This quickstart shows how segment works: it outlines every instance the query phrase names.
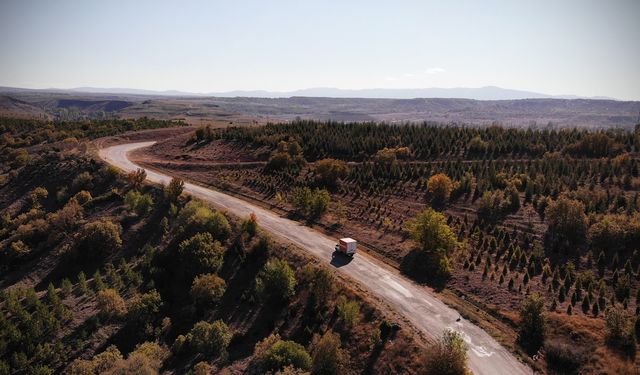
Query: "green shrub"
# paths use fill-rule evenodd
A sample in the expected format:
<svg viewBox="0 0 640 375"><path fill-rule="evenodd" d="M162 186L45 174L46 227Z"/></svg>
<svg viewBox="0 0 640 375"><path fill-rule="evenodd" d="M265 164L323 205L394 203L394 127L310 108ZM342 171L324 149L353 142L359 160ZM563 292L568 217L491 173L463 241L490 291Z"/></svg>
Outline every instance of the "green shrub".
<svg viewBox="0 0 640 375"><path fill-rule="evenodd" d="M545 210L545 219L548 223L548 234L557 241L567 240L573 243L578 243L583 241L586 235L588 221L584 211L585 210L584 203L564 197L560 197L558 200L551 202Z"/></svg>
<svg viewBox="0 0 640 375"><path fill-rule="evenodd" d="M64 296L69 296L71 293L73 288L73 284L71 282L68 278L63 278L61 282L61 286L60 287Z"/></svg>
<svg viewBox="0 0 640 375"><path fill-rule="evenodd" d="M278 142L276 150L272 154L265 167L265 172L269 173L287 170L297 173L299 170L306 162L302 154L302 149L296 140L288 142L283 140L283 141Z"/></svg>
<svg viewBox="0 0 640 375"><path fill-rule="evenodd" d="M294 295L297 282L294 272L285 260L273 259L267 262L256 278L256 289L257 293L265 298L279 300L287 300Z"/></svg>
<svg viewBox="0 0 640 375"><path fill-rule="evenodd" d="M312 269L311 281L310 279L311 287L311 291L312 297L316 305L320 306L324 304L334 291L335 287L333 274L328 270L324 268L318 268L313 270Z"/></svg>
<svg viewBox="0 0 640 375"><path fill-rule="evenodd" d="M128 308L128 319L133 322L133 323L143 327L155 321L163 305L162 299L160 295L155 289L149 292L135 296L130 302Z"/></svg>
<svg viewBox="0 0 640 375"><path fill-rule="evenodd" d="M242 232L247 233L250 239L251 238L255 236L257 232L258 228L257 216L253 213L247 219L243 220L241 224L241 228Z"/></svg>
<svg viewBox="0 0 640 375"><path fill-rule="evenodd" d="M358 322L360 310L360 307L357 301L348 301L345 296L339 296L336 306L337 308L338 317L347 328L353 327Z"/></svg>
<svg viewBox="0 0 640 375"><path fill-rule="evenodd" d="M259 361L261 370L265 372L276 372L282 370L286 367L290 366L297 369L308 371L312 368L312 358L303 346L293 341L283 340L277 335L272 335L256 346L264 345L269 347L263 349L257 348L256 351L257 360Z"/></svg>
<svg viewBox="0 0 640 375"><path fill-rule="evenodd" d="M423 251L431 251L437 249L442 249L448 253L454 249L458 244L455 234L448 224L446 217L442 214L430 208L428 208L420 213L418 216L409 223L408 228L411 233L414 240Z"/></svg>
<svg viewBox="0 0 640 375"><path fill-rule="evenodd" d="M142 187L142 185L146 179L147 175L145 170L143 169L138 169L135 171L129 172L127 175L127 179L132 189L136 190L140 190Z"/></svg>
<svg viewBox="0 0 640 375"><path fill-rule="evenodd" d="M78 290L79 290L81 294L85 295L89 293L89 288L87 282L85 273L82 271L80 271L77 277L78 281Z"/></svg>
<svg viewBox="0 0 640 375"><path fill-rule="evenodd" d="M224 215L217 211L213 211L205 202L195 199L186 204L186 205L180 212L178 219L181 226L195 232L200 231L207 231L213 235L213 238L220 241L225 241L228 237L231 231L231 228L228 221Z"/></svg>
<svg viewBox="0 0 640 375"><path fill-rule="evenodd" d="M330 198L328 191L324 189L316 189L312 190L306 186L301 188L297 188L292 191L292 203L299 214L309 218L319 218L327 209L329 204Z"/></svg>
<svg viewBox="0 0 640 375"><path fill-rule="evenodd" d="M163 191L165 199L171 202L176 202L178 198L182 193L184 188L184 181L178 178L172 178L168 185L164 187Z"/></svg>
<svg viewBox="0 0 640 375"><path fill-rule="evenodd" d="M437 282L441 282L449 278L451 273L451 267L448 256L458 244L456 236L452 229L450 228L444 215L430 208L420 212L418 216L409 223L407 228L411 234L417 246L417 251L409 254L403 261L402 267L403 271L415 278L422 280Z"/></svg>
<svg viewBox="0 0 640 375"><path fill-rule="evenodd" d="M231 339L231 332L227 325L220 320L218 320L212 323L201 321L195 324L187 336L187 340L192 350L198 353L220 356L225 354Z"/></svg>
<svg viewBox="0 0 640 375"><path fill-rule="evenodd" d="M340 337L336 334L330 331L328 331L321 336L315 335L312 342L312 373L315 375L333 375L342 373L348 361L348 356L346 352L341 349L341 344Z"/></svg>
<svg viewBox="0 0 640 375"><path fill-rule="evenodd" d="M476 136L470 140L467 145L467 148L470 154L483 154L487 151L488 147L488 142L484 141L480 136Z"/></svg>
<svg viewBox="0 0 640 375"><path fill-rule="evenodd" d="M636 346L635 328L633 318L622 308L609 305L605 311L605 319L607 334L607 340L610 345L619 347L630 352L635 352Z"/></svg>
<svg viewBox="0 0 640 375"><path fill-rule="evenodd" d="M315 189L312 195L311 204L311 216L315 218L322 216L328 208L330 200L330 196L327 190L323 189Z"/></svg>
<svg viewBox="0 0 640 375"><path fill-rule="evenodd" d="M220 242L214 240L210 233L206 232L196 234L190 238L180 243L178 250L179 255L183 262L182 267L188 272L193 275L204 273L216 273L222 267L224 251Z"/></svg>
<svg viewBox="0 0 640 375"><path fill-rule="evenodd" d="M540 294L534 293L527 298L522 304L520 310L520 317L521 319L518 340L523 347L530 352L535 352L541 347L544 341L546 330L546 317L544 313L544 299Z"/></svg>
<svg viewBox="0 0 640 375"><path fill-rule="evenodd" d="M93 276L93 280L94 288L96 292L106 289L106 285L104 283L100 270L96 270Z"/></svg>
<svg viewBox="0 0 640 375"><path fill-rule="evenodd" d="M164 361L168 356L168 350L157 343L151 342L145 342L136 346L136 347L125 360L120 352L115 346L111 346L105 351L95 356L91 360L77 359L72 363L67 372L72 375L107 374L157 374Z"/></svg>
<svg viewBox="0 0 640 375"><path fill-rule="evenodd" d="M115 252L122 246L121 233L121 226L108 220L97 220L84 225L77 239L77 246L83 255L92 256L101 256Z"/></svg>
<svg viewBox="0 0 640 375"><path fill-rule="evenodd" d="M442 338L428 348L425 357L423 364L422 374L427 375L467 375L469 372L466 365L467 353L467 347L461 335L457 332L450 330L446 330L443 334Z"/></svg>
<svg viewBox="0 0 640 375"><path fill-rule="evenodd" d="M179 335L174 341L172 345L171 350L174 354L179 355L183 353L186 349L188 344L188 337L184 335Z"/></svg>
<svg viewBox="0 0 640 375"><path fill-rule="evenodd" d="M134 190L130 190L126 195L124 201L127 206L133 211L140 216L144 216L148 215L151 211L153 207L153 200L150 194L142 194Z"/></svg>
<svg viewBox="0 0 640 375"><path fill-rule="evenodd" d="M265 167L265 172L272 172L281 171L294 165L293 160L289 154L285 152L274 152L270 157Z"/></svg>
<svg viewBox="0 0 640 375"><path fill-rule="evenodd" d="M215 274L203 274L195 278L191 287L191 295L198 304L206 306L214 305L218 303L224 294L226 289L226 284L224 280Z"/></svg>
<svg viewBox="0 0 640 375"><path fill-rule="evenodd" d="M108 180L113 180L118 177L121 173L121 171L116 167L112 165L107 165L102 168L100 172L102 176Z"/></svg>

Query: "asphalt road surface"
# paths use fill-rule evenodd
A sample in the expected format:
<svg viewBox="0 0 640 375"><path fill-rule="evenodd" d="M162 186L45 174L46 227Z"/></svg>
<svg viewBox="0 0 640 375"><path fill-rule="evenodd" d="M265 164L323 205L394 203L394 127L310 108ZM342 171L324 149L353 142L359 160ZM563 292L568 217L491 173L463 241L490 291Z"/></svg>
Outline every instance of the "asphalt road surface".
<svg viewBox="0 0 640 375"><path fill-rule="evenodd" d="M461 333L468 346L468 365L475 374L492 375L503 374L508 375L531 374L532 370L522 363L481 328L460 317L457 311L444 304L427 288L421 286L402 276L399 272L364 254L357 254L351 261L338 257L332 257L337 240L296 222L279 216L275 213L235 197L210 189L185 182L185 192L209 202L241 218L255 213L262 228L271 234L292 242L322 260L336 267L338 271L356 281L365 289L383 300L429 337L439 337L445 329L452 329ZM127 154L133 150L149 146L156 142L142 142L112 146L99 151L100 157L107 162L127 172L136 170L140 167L128 159ZM166 184L171 180L170 176L154 171L146 169L147 179L155 183Z"/></svg>

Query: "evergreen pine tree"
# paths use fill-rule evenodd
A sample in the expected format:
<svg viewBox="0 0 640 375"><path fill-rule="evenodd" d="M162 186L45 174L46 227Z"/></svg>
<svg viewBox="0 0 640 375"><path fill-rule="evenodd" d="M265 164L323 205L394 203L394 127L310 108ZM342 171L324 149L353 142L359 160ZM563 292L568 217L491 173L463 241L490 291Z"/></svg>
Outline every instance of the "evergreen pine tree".
<svg viewBox="0 0 640 375"><path fill-rule="evenodd" d="M582 309L583 313L587 314L589 312L590 308L590 301L588 297L589 296L585 296L582 302Z"/></svg>
<svg viewBox="0 0 640 375"><path fill-rule="evenodd" d="M96 292L104 290L106 287L103 280L102 276L99 270L96 270L96 271L93 276L94 284L94 288Z"/></svg>
<svg viewBox="0 0 640 375"><path fill-rule="evenodd" d="M78 289L80 293L85 295L90 293L90 291L88 287L85 273L82 271L80 271L77 277L78 279Z"/></svg>
<svg viewBox="0 0 640 375"><path fill-rule="evenodd" d="M597 317L599 314L600 309L599 307L599 303L594 303L592 307L592 313L594 317Z"/></svg>

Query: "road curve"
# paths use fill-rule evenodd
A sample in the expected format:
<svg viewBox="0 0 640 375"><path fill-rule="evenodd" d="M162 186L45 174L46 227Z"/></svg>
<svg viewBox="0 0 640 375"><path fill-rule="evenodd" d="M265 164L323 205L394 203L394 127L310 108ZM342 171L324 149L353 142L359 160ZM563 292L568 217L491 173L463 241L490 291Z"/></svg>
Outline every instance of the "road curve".
<svg viewBox="0 0 640 375"><path fill-rule="evenodd" d="M365 254L359 254L348 264L338 264L331 259L336 240L294 221L281 217L270 211L235 197L210 189L186 182L184 191L193 196L207 201L237 216L245 217L252 213L256 214L262 228L274 235L292 242L320 259L330 262L343 274L360 283L362 287L383 300L429 337L438 337L446 329L452 329L461 333L468 345L468 363L471 370L478 375L492 375L503 374L508 375L531 374L532 370L523 364L482 329L464 319L457 321L459 314L434 296L429 290L407 279L397 271L384 266ZM100 157L108 163L128 172L136 170L141 167L130 161L127 156L130 151L150 146L156 142L142 142L117 145L99 150ZM152 170L146 169L148 180L155 183L166 184L171 180L170 176Z"/></svg>

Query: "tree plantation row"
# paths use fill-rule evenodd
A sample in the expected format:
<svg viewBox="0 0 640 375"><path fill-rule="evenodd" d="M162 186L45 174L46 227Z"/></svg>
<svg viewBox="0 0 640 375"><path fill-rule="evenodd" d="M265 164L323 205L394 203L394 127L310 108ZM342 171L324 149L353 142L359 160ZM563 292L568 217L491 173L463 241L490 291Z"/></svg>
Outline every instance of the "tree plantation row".
<svg viewBox="0 0 640 375"><path fill-rule="evenodd" d="M250 128L202 129L189 139L182 152L195 148L220 147L228 143L265 162L263 167L252 165L219 165L202 174L184 172L185 177L255 196L341 235L354 236L416 280L467 295L499 319L509 322L517 333L523 326L507 317L528 300L541 315L551 312L555 323L531 342L518 341L521 348L530 354L546 347L553 353L555 364L573 371L592 360L584 371L597 367L601 350L609 350L622 355L621 366L631 365L634 357L640 310L640 192L639 167L640 126L634 131L534 130L418 125L398 125L298 121ZM326 209L307 216L300 208L298 196L303 189L325 191L330 197ZM591 329L568 336L557 327L571 321L580 322L584 320L606 325L607 329ZM586 344L578 346L570 344L577 337Z"/></svg>

